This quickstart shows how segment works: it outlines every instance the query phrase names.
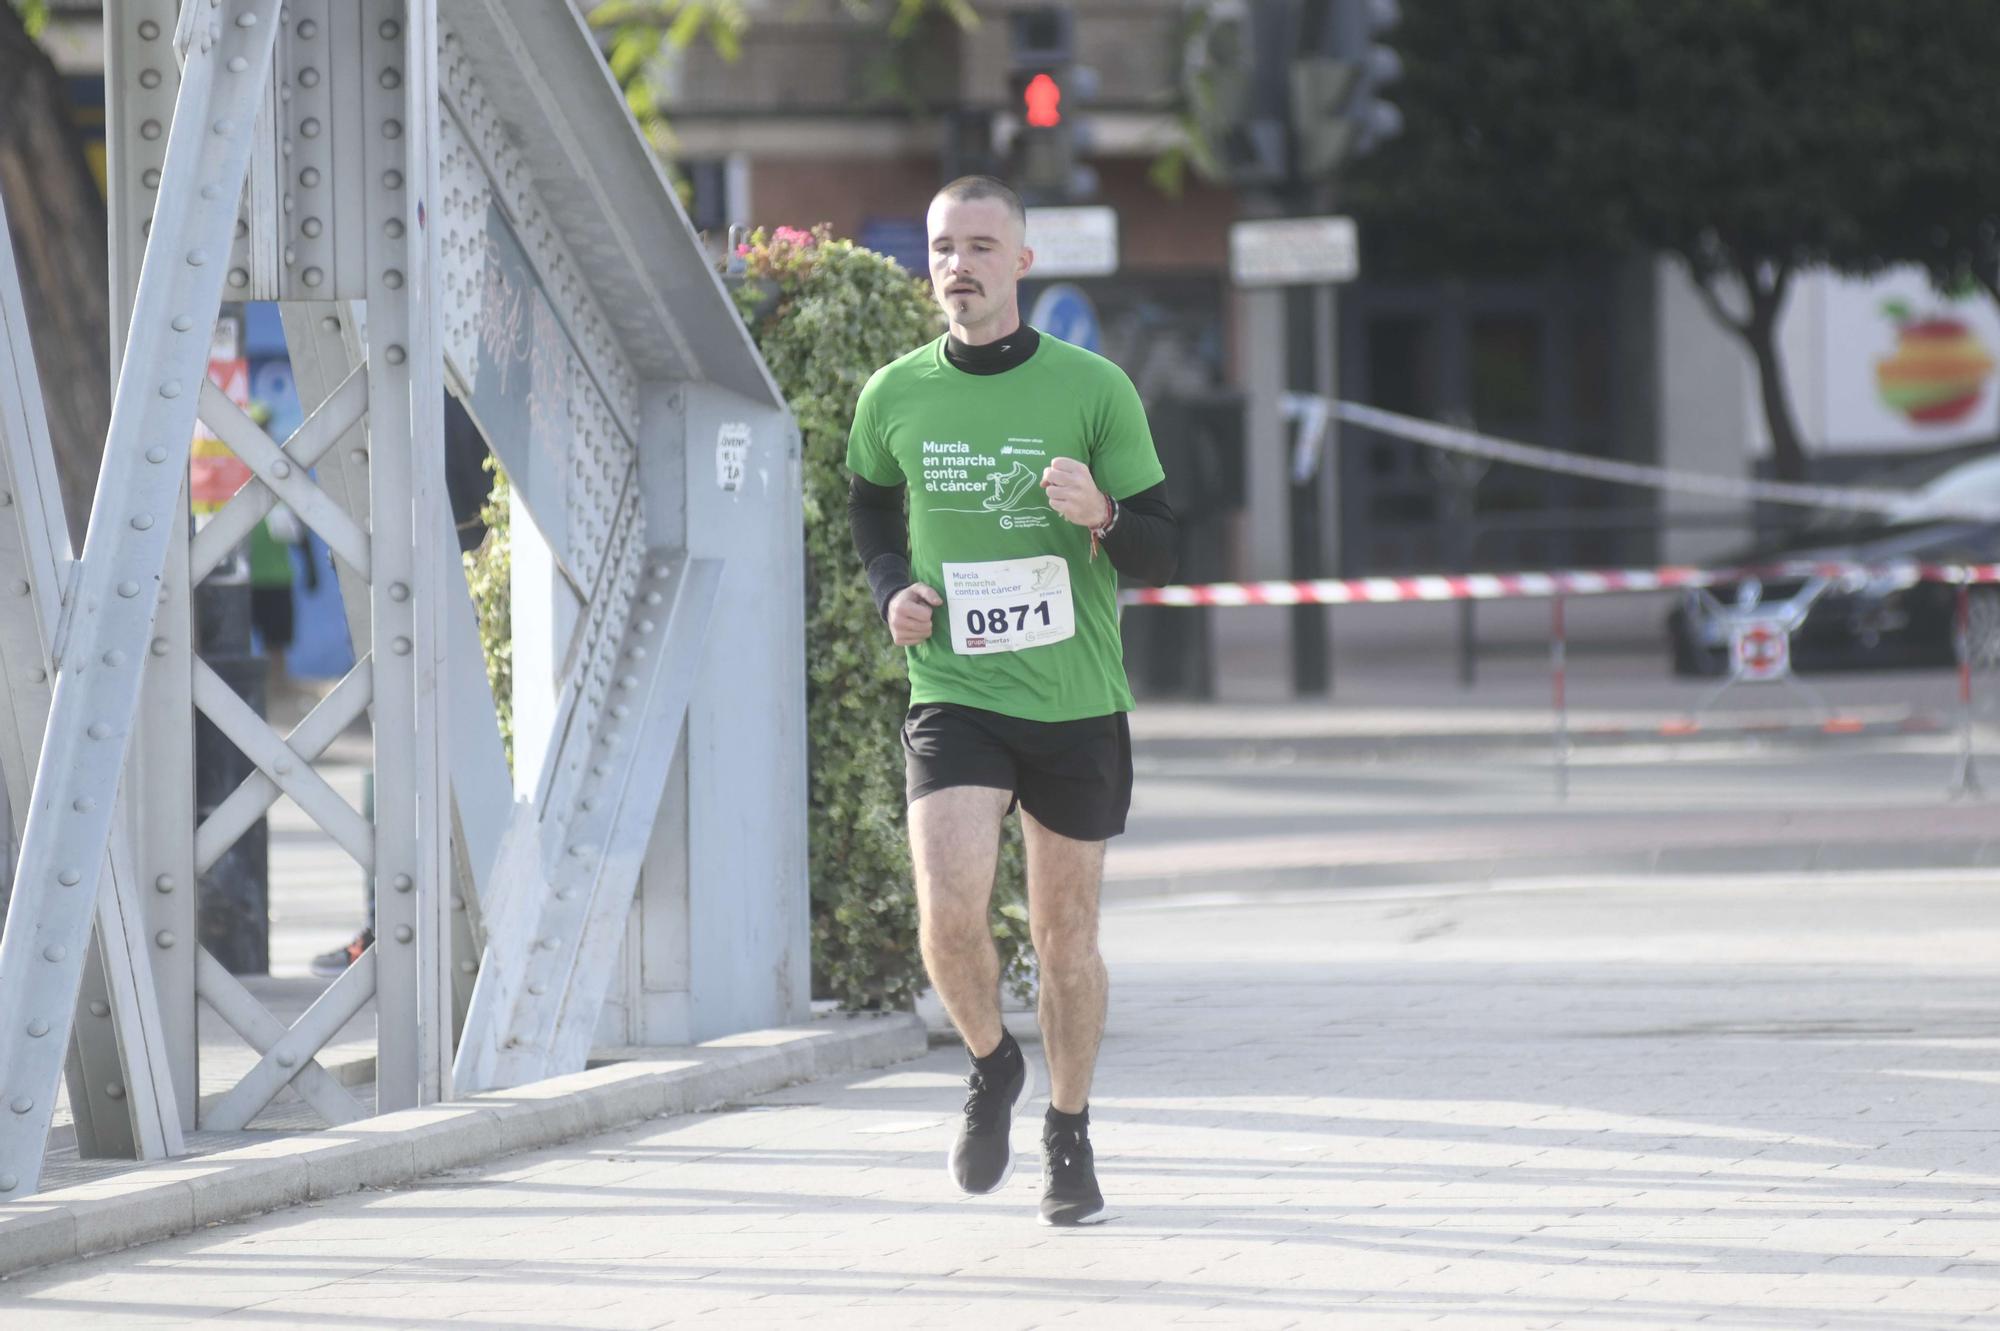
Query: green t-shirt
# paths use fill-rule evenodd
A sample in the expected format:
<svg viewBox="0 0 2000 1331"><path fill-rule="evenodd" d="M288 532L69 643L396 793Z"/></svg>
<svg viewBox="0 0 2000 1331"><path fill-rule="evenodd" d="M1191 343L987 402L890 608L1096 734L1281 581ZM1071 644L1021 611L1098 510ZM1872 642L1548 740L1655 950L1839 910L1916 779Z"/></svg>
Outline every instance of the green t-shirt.
<svg viewBox="0 0 2000 1331"><path fill-rule="evenodd" d="M1103 551L1091 558L1091 535L1048 507L1040 476L1053 458L1066 455L1086 463L1098 488L1121 501L1164 480L1138 394L1124 372L1107 359L1044 334L1030 360L998 375L970 375L948 363L942 337L878 370L860 394L848 450L848 468L873 484L909 487L911 566L914 579L944 594L949 604L933 611L933 636L907 649L913 703L957 703L1039 722L1073 720L1132 709L1117 620L1115 572Z"/></svg>

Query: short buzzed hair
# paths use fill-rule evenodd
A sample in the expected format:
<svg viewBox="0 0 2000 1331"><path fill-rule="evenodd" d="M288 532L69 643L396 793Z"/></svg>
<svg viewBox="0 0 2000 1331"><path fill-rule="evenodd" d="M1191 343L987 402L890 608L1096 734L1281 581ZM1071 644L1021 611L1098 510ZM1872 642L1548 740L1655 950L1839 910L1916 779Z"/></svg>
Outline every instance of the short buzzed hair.
<svg viewBox="0 0 2000 1331"><path fill-rule="evenodd" d="M943 186L934 197L966 202L989 198L998 199L1004 204L1015 221L1025 229L1025 208L1017 192L1002 180L988 175L975 174L960 177Z"/></svg>

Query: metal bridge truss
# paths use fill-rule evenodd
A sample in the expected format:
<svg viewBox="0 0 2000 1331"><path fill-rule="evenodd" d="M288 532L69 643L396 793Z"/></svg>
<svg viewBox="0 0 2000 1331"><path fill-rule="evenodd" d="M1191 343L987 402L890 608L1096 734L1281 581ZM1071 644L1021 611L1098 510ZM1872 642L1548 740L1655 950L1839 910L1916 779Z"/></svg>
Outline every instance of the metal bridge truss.
<svg viewBox="0 0 2000 1331"><path fill-rule="evenodd" d="M71 560L12 255L0 248L0 758L19 843L0 954L0 1205L36 1191L58 1086L65 1074L82 1153L148 1159L179 1154L193 1129L242 1129L289 1087L329 1124L581 1068L598 1035L631 1042L694 1038L800 1016L804 998L802 675L794 663L800 612L797 431L608 80L584 26L563 0L112 0L106 5L114 320L122 338L104 466L81 558ZM195 884L280 797L290 797L373 883L377 943L288 1027L198 944ZM200 657L191 594L281 502L333 552L358 663L289 734L271 728ZM508 775L443 481L444 392L460 398L509 472L516 500L517 759L532 764L518 784ZM205 378L210 332L222 300L278 300L306 422L281 445ZM253 475L225 507L193 529L184 488L197 418ZM253 1070L201 1111L195 1005L204 1001L260 1056ZM193 776L197 708L256 768L197 826ZM313 766L338 735L366 716L375 742L373 819L350 805ZM316 1056L372 1004L378 1043L374 1105L338 1083ZM762 460L750 484L722 487L699 452L708 431ZM760 588L759 605L725 608L725 574ZM733 956L704 973L704 946Z"/></svg>

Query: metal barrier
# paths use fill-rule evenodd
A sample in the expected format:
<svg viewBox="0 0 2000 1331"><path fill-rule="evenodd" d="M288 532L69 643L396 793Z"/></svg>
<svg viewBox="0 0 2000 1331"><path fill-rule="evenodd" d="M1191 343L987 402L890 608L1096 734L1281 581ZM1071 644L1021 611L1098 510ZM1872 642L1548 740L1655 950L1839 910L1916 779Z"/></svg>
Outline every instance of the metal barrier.
<svg viewBox="0 0 2000 1331"><path fill-rule="evenodd" d="M802 573L798 431L602 65L593 37L568 4L456 0L111 0L106 6L114 328L129 329L85 551L71 561L11 253L0 245L0 760L21 838L0 963L0 1203L35 1191L64 1065L83 1154L172 1156L193 1130L244 1128L288 1086L330 1123L581 1068L593 1041L676 1043L798 1018L806 1011ZM373 879L378 941L288 1029L196 942L195 882L280 795L291 798ZM282 500L334 551L358 664L288 736L272 731L199 656L190 592ZM514 482L517 783L507 773L444 490L444 392L462 400ZM223 296L279 301L307 421L281 445L205 380L209 335ZM223 510L192 530L184 486L198 417L253 474ZM261 1058L200 1122L196 1001L206 1001ZM191 778L197 707L258 769L197 827ZM365 715L374 734L372 818L349 806L312 767L339 732ZM372 1002L379 1044L374 1105L343 1088L314 1060L332 1036ZM725 489L703 450L708 439L748 453L744 473Z"/></svg>
<svg viewBox="0 0 2000 1331"><path fill-rule="evenodd" d="M1567 677L1567 602L1572 598L1683 590L1701 590L1751 577L1806 578L1807 589L1771 632L1783 632L1784 668L1762 675L1745 672L1740 656L1733 674L1697 706L1691 719L1672 730L1683 735L1699 729L1699 717L1726 690L1744 678L1782 679L1797 684L1789 669L1789 640L1816 599L1840 582L1859 580L1903 588L1930 581L1955 587L1954 642L1958 662L1960 755L1951 790L1954 797L1980 793L1975 764L1973 678L1976 650L1971 638L1971 588L2000 583L2000 564L1950 565L1903 561L1876 565L1799 561L1706 570L1688 566L1533 573L1448 574L1347 579L1241 582L1125 589L1120 595L1122 605L1167 607L1342 606L1419 603L1464 604L1501 600L1546 599L1551 603L1550 666L1557 793L1567 796L1570 741ZM1836 734L1856 728L1832 716L1820 728ZM1772 617L1769 610L1748 618L1759 625Z"/></svg>
<svg viewBox="0 0 2000 1331"><path fill-rule="evenodd" d="M1794 561L1734 568L1704 569L1689 566L1534 573L1451 574L1316 580L1239 582L1127 589L1121 596L1123 604L1157 606L1285 606L1303 604L1344 605L1371 603L1444 602L1600 595L1707 587L1748 576L1839 578L1854 575L1898 580L1898 586L1928 581L1975 585L2000 582L2000 565L1942 565L1905 561L1877 565Z"/></svg>

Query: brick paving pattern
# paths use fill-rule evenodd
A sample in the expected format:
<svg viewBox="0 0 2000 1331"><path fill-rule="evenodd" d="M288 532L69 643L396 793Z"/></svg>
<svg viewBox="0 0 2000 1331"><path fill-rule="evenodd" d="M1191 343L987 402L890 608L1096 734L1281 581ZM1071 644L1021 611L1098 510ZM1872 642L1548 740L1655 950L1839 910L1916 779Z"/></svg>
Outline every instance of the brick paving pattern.
<svg viewBox="0 0 2000 1331"><path fill-rule="evenodd" d="M1111 1223L1076 1232L1035 1225L1036 1170L1023 1167L1000 1196L963 1199L950 1191L942 1165L959 1097L962 1054L946 1047L903 1067L783 1091L721 1112L656 1121L583 1142L32 1274L0 1285L0 1324L13 1329L121 1326L649 1328L659 1326L972 1327L1513 1328L1826 1327L1860 1331L2000 1324L2000 898L1970 874L1688 882L1453 895L1387 892L1182 909L1124 907L1106 915L1115 1007L1092 1111ZM1033 1149L1033 1122L1016 1125L1016 1146Z"/></svg>

